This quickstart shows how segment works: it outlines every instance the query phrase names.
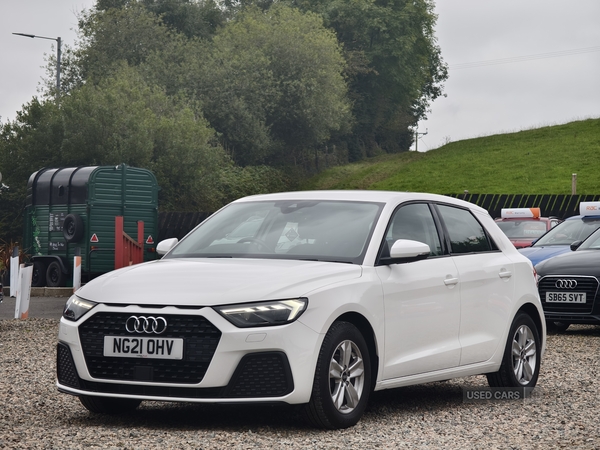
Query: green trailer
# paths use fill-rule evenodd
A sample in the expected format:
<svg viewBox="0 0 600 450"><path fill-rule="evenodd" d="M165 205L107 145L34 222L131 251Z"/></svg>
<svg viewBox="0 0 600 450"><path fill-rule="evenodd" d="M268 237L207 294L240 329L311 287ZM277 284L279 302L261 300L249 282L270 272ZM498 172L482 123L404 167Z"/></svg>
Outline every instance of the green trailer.
<svg viewBox="0 0 600 450"><path fill-rule="evenodd" d="M154 175L151 171L122 164L118 166L92 166L65 168L44 168L32 174L28 181L26 202L23 246L34 266L32 286L72 286L74 256L81 256L81 277L84 282L115 268L115 233L115 218L122 215L124 232L137 240L138 221L143 221L144 260L156 259L155 242L158 235L158 185Z"/></svg>

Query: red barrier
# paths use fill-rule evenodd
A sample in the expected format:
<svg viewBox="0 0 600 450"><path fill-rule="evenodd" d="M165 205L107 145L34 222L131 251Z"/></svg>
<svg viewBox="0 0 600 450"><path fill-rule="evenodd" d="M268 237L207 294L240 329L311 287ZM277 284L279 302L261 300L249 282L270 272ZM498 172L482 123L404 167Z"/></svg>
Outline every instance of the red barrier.
<svg viewBox="0 0 600 450"><path fill-rule="evenodd" d="M138 221L138 231L137 242L126 233L124 232L123 223L123 216L115 216L115 269L117 269L139 263L143 262L144 240L144 225L143 221Z"/></svg>

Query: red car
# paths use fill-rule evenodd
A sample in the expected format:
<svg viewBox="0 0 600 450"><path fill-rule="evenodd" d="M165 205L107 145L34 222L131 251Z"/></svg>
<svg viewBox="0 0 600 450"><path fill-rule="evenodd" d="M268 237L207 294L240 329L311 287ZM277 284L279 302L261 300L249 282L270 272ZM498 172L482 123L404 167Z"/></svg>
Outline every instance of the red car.
<svg viewBox="0 0 600 450"><path fill-rule="evenodd" d="M515 246L517 248L529 247L532 243L561 221L560 219L551 217L540 217L541 213L540 208L515 208L511 209L501 209L501 217L495 220L497 224Z"/></svg>

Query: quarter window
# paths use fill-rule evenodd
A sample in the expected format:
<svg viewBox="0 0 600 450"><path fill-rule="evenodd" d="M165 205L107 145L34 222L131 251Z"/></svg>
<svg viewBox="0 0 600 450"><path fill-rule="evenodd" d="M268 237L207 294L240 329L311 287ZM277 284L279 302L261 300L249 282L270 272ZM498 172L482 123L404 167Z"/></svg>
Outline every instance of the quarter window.
<svg viewBox="0 0 600 450"><path fill-rule="evenodd" d="M437 205L438 209L441 215L447 230L451 243L451 253L458 254L493 251L493 249L483 228L470 211L445 205Z"/></svg>

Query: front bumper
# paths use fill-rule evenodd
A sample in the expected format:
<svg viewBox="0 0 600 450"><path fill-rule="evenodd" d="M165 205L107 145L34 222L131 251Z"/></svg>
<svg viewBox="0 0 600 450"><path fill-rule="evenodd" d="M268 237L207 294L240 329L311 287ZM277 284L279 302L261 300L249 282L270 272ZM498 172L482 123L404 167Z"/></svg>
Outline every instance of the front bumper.
<svg viewBox="0 0 600 450"><path fill-rule="evenodd" d="M545 318L547 322L561 322L573 324L585 324L600 325L600 315L592 315L570 314L555 314L545 313Z"/></svg>
<svg viewBox="0 0 600 450"><path fill-rule="evenodd" d="M550 322L561 322L577 324L600 324L600 283L596 277L588 276L577 276L571 275L561 276L549 275L541 278L538 284L539 293L544 311L545 319ZM565 302L548 302L546 297L548 292L560 292L566 295L574 292L587 294L585 303ZM557 287L556 283L560 280L566 279L576 281L576 288L565 288Z"/></svg>
<svg viewBox="0 0 600 450"><path fill-rule="evenodd" d="M57 351L57 386L59 391L74 395L90 395L132 398L146 400L200 402L270 402L305 403L309 401L318 351L323 337L298 321L283 326L240 329L234 326L211 308L181 309L176 307L146 308L99 305L76 323L61 318ZM146 358L107 357L103 355L103 339L105 335L129 335L124 327L125 320L132 315L157 316L165 317L171 324L168 337L184 338L184 357L178 361Z"/></svg>

